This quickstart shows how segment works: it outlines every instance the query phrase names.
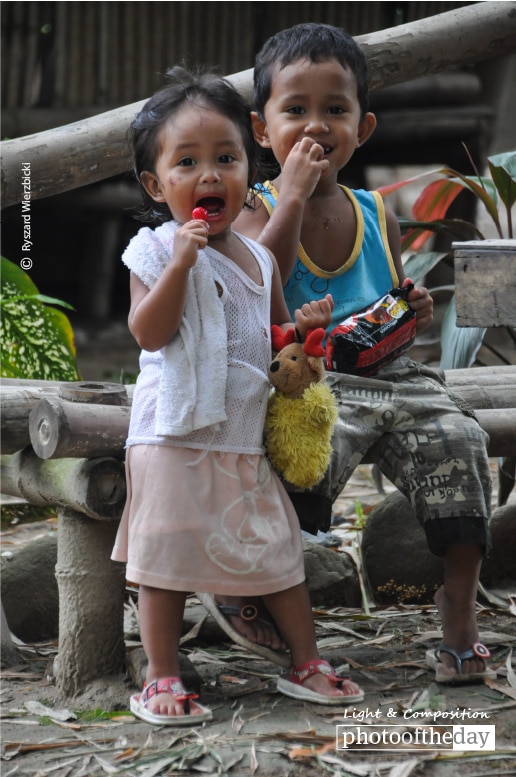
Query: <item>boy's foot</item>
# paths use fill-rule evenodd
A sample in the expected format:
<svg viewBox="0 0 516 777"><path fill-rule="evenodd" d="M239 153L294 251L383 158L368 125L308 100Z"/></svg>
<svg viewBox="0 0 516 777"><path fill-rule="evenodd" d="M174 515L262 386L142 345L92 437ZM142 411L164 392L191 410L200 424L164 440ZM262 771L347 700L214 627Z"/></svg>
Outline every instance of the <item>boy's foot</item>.
<svg viewBox="0 0 516 777"><path fill-rule="evenodd" d="M488 677L494 674L491 670L487 670L487 659L490 653L479 641L479 633L476 619L475 602L465 608L454 603L446 593L442 585L436 593L434 600L441 618L443 632L442 649L437 651L437 655L434 660L429 654L427 657L428 663L436 669L441 682L457 680L459 675L463 675L463 682L472 679L482 679L482 675Z"/></svg>

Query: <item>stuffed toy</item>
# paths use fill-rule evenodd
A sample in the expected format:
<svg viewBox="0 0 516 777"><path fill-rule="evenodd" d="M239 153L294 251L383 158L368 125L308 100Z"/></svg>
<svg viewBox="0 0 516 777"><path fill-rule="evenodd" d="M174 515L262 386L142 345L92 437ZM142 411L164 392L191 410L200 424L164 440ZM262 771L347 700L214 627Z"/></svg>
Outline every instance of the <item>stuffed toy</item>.
<svg viewBox="0 0 516 777"><path fill-rule="evenodd" d="M274 324L271 329L273 350L278 351L269 368L269 377L272 386L265 423L265 445L268 457L273 467L283 479L300 488L310 488L321 480L329 464L332 449L330 440L337 415L336 401L330 389L323 381L325 373L322 342L326 332L322 328L310 331L304 343L295 342L294 328L284 332Z"/></svg>

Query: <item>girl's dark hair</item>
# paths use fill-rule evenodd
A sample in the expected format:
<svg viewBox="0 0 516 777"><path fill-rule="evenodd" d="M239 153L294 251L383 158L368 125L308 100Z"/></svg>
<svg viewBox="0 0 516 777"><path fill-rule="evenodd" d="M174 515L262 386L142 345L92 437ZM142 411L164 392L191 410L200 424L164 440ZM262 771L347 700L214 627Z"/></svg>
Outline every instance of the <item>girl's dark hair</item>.
<svg viewBox="0 0 516 777"><path fill-rule="evenodd" d="M276 67L281 69L297 61L305 59L315 63L335 58L344 68L348 68L355 74L358 98L362 117L367 113L369 106L369 99L366 61L363 52L353 38L343 30L332 25L320 23L301 23L281 31L267 39L255 58L254 71L254 109L264 120L264 108L271 94L273 72ZM259 148L257 152L259 179L274 178L280 173L280 167L271 150L267 148Z"/></svg>
<svg viewBox="0 0 516 777"><path fill-rule="evenodd" d="M130 126L129 139L132 146L134 173L139 183L143 171L155 173L155 165L160 152L160 132L165 123L178 111L186 101L209 107L231 120L240 130L248 161L249 171L249 186L251 186L256 166L256 149L250 117L250 108L242 97L230 83L212 72L194 74L177 65L166 73L171 83L154 94L145 104ZM170 220L171 214L166 203L155 202L140 184L142 203L138 216L141 220L155 224L163 223Z"/></svg>
<svg viewBox="0 0 516 777"><path fill-rule="evenodd" d="M262 118L265 105L270 96L273 70L276 66L282 69L298 60L307 59L315 63L335 59L345 68L349 68L356 77L358 97L362 117L367 113L369 103L366 59L363 52L352 36L341 29L332 25L319 23L302 23L281 31L269 38L256 56L254 68L254 108Z"/></svg>

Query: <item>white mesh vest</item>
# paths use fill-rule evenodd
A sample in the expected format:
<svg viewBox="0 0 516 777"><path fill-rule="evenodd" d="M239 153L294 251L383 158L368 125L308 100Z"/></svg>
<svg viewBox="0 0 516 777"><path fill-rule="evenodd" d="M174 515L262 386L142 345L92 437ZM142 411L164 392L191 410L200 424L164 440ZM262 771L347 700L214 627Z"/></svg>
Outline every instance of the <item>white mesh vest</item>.
<svg viewBox="0 0 516 777"><path fill-rule="evenodd" d="M140 358L140 372L134 394L127 446L141 444L155 444L184 446L204 450L216 450L240 453L263 453L263 427L269 392L268 368L271 357L270 330L270 319L272 264L266 251L254 241L238 234L260 265L263 285L258 286L228 258L208 246L205 250L214 270L224 283L223 299L228 341L228 376L226 388L226 401L227 419L218 429L206 428L181 437L157 437L154 432L157 396L160 380L162 360L161 351L152 353L142 350ZM139 236L146 245L141 253L134 250L137 246L132 246L131 261L126 261L131 270L147 285L147 260L154 264L157 257L149 257L148 229L142 229L132 241L138 241ZM206 373L204 384L198 389L210 393L210 375ZM159 250L155 238L152 242L152 250Z"/></svg>

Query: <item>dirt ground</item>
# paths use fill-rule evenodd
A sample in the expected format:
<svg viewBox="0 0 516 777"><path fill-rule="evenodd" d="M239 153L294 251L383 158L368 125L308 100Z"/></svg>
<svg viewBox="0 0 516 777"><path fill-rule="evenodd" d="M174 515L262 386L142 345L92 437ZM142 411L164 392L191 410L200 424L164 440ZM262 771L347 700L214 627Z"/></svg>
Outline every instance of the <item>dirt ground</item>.
<svg viewBox="0 0 516 777"><path fill-rule="evenodd" d="M402 604L386 606L365 605L362 609L314 609L321 654L337 668L349 663L351 674L366 692L363 703L335 708L298 702L277 694L274 681L281 669L231 644L193 595L187 602L182 649L201 679L201 702L213 708L213 722L197 728L157 728L133 718L128 712L129 695L138 689L133 679L138 669L125 676L101 679L73 701L59 699L52 681L52 663L58 647L54 643L19 647L20 666L2 674L0 701L2 748L1 777L99 777L106 774L134 777L174 774L196 774L271 777L327 775L452 777L459 773L468 777L516 774L516 678L512 656L516 640L516 591L498 591L479 596L478 615L482 639L491 649L498 680L475 685L449 687L435 684L433 672L425 666L425 651L438 644L440 632L436 608L431 604ZM448 745L412 750L395 736L414 731L416 724L431 743L430 732L453 731L442 726L495 726L496 745L493 751L451 750ZM337 506L343 523L332 531L346 543L347 528L356 518L357 501L366 512L379 498L367 467L358 468ZM348 727L339 731L387 732L387 747L371 750L360 744L344 750L336 749L337 725ZM141 652L134 595L128 593L126 608L126 638L130 666L137 667ZM51 520L3 532L3 549L14 548L56 529Z"/></svg>
<svg viewBox="0 0 516 777"><path fill-rule="evenodd" d="M367 693L364 702L348 707L333 708L294 701L275 692L274 681L279 668L227 644L209 644L200 636L187 642L183 647L202 679L201 701L213 709L214 721L196 729L152 727L127 715L128 699L135 685L127 678L107 678L89 688L83 696L63 704L49 680L49 661L56 648L46 645L22 652L29 662L18 670L3 674L1 698L2 749L2 777L69 777L111 775L143 776L172 774L247 775L310 777L323 774L445 777L456 775L507 775L516 773L516 687L509 685L510 655L515 642L514 616L487 605L479 611L482 635L493 651L495 666L500 667L498 679L487 684L452 687L436 685L424 661L425 649L437 645L438 623L434 607L409 606L374 609L367 618L362 611L315 611L322 652L336 667L349 662L352 675ZM473 726L495 726L496 743L494 752L451 750L447 747L409 751L395 744L390 732L408 731L415 724L429 732L444 731L443 725L464 726L469 736ZM367 750L361 745L336 751L336 728L337 724L374 731L387 731L387 750ZM201 608L191 603L196 620Z"/></svg>
<svg viewBox="0 0 516 777"><path fill-rule="evenodd" d="M425 651L439 644L439 620L433 604L368 605L356 610L316 608L314 612L321 654L337 668L349 663L351 674L365 691L365 700L355 706L333 708L294 701L275 692L275 679L281 669L231 644L193 597L188 600L182 649L201 678L201 702L212 707L214 721L199 728L152 727L128 714L129 696L139 688L129 675L103 679L90 686L82 696L72 700L59 699L52 678L52 663L57 651L56 643L19 646L20 665L1 674L0 711L2 746L0 769L2 777L98 777L105 775L152 777L171 774L275 777L328 775L368 777L434 777L516 775L516 679L513 655L516 638L516 591L486 592L479 597L478 615L482 639L491 649L498 680L475 685L449 687L435 684L433 672L425 666ZM123 322L94 333L77 331L79 366L84 380L112 380L126 382L137 372L137 351ZM368 468L359 467L336 506L345 527L357 526L357 505L364 514L380 499ZM415 736L415 726L427 742L450 731L453 724L457 736L474 736L473 727L495 726L495 750L474 750L471 738L468 749L450 749L449 745L410 749L406 736ZM56 529L50 520L28 526L14 527L1 535L3 553ZM128 595L126 610L128 656L132 659L141 653L133 598ZM336 749L337 724L341 734L365 729L371 744ZM435 342L425 343L426 362L433 362ZM375 746L374 731L388 738L386 746ZM337 527L334 531L344 543L349 542Z"/></svg>

